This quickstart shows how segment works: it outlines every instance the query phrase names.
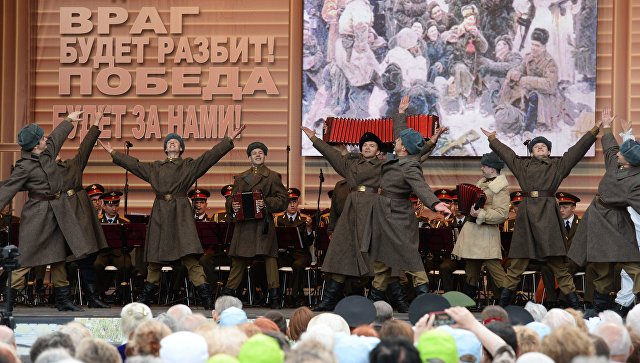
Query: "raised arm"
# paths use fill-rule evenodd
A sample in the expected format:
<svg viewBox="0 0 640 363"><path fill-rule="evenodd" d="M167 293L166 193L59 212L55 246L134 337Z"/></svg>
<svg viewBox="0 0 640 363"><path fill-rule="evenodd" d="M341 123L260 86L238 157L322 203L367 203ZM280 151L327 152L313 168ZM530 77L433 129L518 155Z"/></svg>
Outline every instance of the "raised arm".
<svg viewBox="0 0 640 363"><path fill-rule="evenodd" d="M508 167L515 175L519 175L521 167L519 161L517 154L510 148L501 142L497 139L495 131L489 131L481 128L482 132L487 136L490 144L490 148L497 153L499 157L503 160Z"/></svg>
<svg viewBox="0 0 640 363"><path fill-rule="evenodd" d="M78 153L75 158L74 158L80 169L80 170L84 170L88 161L95 144L101 132L98 126L101 119L103 115L101 111L96 115L94 123L85 136L79 147Z"/></svg>
<svg viewBox="0 0 640 363"><path fill-rule="evenodd" d="M199 157L192 161L194 178L195 179L199 178L203 175L215 164L225 155L234 148L234 144L232 138L226 137L213 147L209 150L204 153Z"/></svg>
<svg viewBox="0 0 640 363"><path fill-rule="evenodd" d="M568 176L572 169L583 157L596 140L596 137L599 132L599 126L595 126L579 139L577 143L568 149L563 155L559 163L559 169L561 173L561 177L564 178Z"/></svg>
<svg viewBox="0 0 640 363"><path fill-rule="evenodd" d="M55 159L68 136L73 129L76 123L80 120L80 116L83 111L71 112L53 131L52 131L48 138L47 142L47 146L45 152L50 155L52 159Z"/></svg>
<svg viewBox="0 0 640 363"><path fill-rule="evenodd" d="M304 127L302 129L305 134L309 137L312 142L314 147L324 156L338 174L342 176L343 178L347 178L349 167L349 163L347 157L343 155L337 150L316 136L314 131L308 128Z"/></svg>

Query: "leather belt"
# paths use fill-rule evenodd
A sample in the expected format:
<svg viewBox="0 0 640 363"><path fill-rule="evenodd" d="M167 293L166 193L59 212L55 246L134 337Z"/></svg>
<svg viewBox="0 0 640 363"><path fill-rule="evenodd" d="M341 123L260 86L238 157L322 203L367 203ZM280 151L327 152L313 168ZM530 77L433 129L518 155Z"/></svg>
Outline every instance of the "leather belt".
<svg viewBox="0 0 640 363"><path fill-rule="evenodd" d="M166 194L156 194L156 198L158 199L162 199L166 201L170 201L179 198L186 198L188 194L184 193L178 193L172 194L168 193Z"/></svg>
<svg viewBox="0 0 640 363"><path fill-rule="evenodd" d="M379 188L378 193L378 194L386 197L392 199L404 199L409 200L410 194L411 193L394 193L385 191Z"/></svg>
<svg viewBox="0 0 640 363"><path fill-rule="evenodd" d="M80 187L76 187L78 188L72 188L65 191L64 194L65 194L69 197L75 196L74 195L78 192L79 192L84 189Z"/></svg>
<svg viewBox="0 0 640 363"><path fill-rule="evenodd" d="M32 199L42 201L49 201L57 199L59 199L62 193L59 191L54 194L45 194L34 192L30 192L28 195L30 199Z"/></svg>
<svg viewBox="0 0 640 363"><path fill-rule="evenodd" d="M555 192L551 191L529 191L527 192L523 191L522 194L523 196L532 198L547 197L554 197L555 199Z"/></svg>
<svg viewBox="0 0 640 363"><path fill-rule="evenodd" d="M359 186L352 187L351 186L350 191L360 192L364 192L377 193L378 191L378 189L376 188L363 185L357 185Z"/></svg>

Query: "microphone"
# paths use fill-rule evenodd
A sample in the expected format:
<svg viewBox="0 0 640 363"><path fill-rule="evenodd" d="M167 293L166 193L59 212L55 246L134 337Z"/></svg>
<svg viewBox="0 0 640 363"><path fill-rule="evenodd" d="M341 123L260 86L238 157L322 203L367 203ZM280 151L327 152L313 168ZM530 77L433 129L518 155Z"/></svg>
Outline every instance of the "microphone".
<svg viewBox="0 0 640 363"><path fill-rule="evenodd" d="M322 169L320 169L320 171L319 178L320 182L324 182L324 178Z"/></svg>
<svg viewBox="0 0 640 363"><path fill-rule="evenodd" d="M133 147L133 144L131 142L127 141L125 141L125 146L129 148Z"/></svg>
<svg viewBox="0 0 640 363"><path fill-rule="evenodd" d="M531 141L531 139L528 139L524 141L523 144L524 146L528 146L528 145Z"/></svg>

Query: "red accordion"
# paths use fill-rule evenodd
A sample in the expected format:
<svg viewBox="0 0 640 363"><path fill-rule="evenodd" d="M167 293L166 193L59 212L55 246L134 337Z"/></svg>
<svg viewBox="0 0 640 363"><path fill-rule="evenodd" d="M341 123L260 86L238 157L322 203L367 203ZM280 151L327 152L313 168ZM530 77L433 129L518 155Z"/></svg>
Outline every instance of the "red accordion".
<svg viewBox="0 0 640 363"><path fill-rule="evenodd" d="M246 192L234 194L232 197L234 202L240 203L240 208L235 215L235 220L240 221L258 219L264 218L264 209L257 209L257 202L264 199L263 195L261 191L254 191L250 192Z"/></svg>
<svg viewBox="0 0 640 363"><path fill-rule="evenodd" d="M380 138L383 143L391 143L394 141L393 128L393 118L369 119L357 119L328 117L325 122L326 126L326 130L323 137L324 141L331 144L358 144L361 136L366 132L371 132ZM434 134L440 120L437 115L407 115L407 126L421 133L425 137L429 138Z"/></svg>
<svg viewBox="0 0 640 363"><path fill-rule="evenodd" d="M470 184L463 183L456 186L456 190L458 199L458 209L460 213L464 214L468 214L473 206L477 209L481 208L484 204L486 200L486 195L482 189L474 185Z"/></svg>

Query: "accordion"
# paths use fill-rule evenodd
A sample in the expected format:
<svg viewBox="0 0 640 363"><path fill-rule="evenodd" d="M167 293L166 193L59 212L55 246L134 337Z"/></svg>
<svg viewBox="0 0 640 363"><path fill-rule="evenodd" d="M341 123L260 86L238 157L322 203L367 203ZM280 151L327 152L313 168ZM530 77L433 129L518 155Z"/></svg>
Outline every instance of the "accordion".
<svg viewBox="0 0 640 363"><path fill-rule="evenodd" d="M232 197L234 202L240 203L240 208L235 215L235 219L238 221L252 220L257 219L264 219L264 209L258 209L256 205L257 201L264 200L263 195L261 191L253 191L251 192L246 192L234 194Z"/></svg>
<svg viewBox="0 0 640 363"><path fill-rule="evenodd" d="M463 183L456 186L456 188L458 199L458 209L460 213L464 214L468 214L473 206L476 209L481 208L484 204L486 200L486 195L482 189L474 185L470 184Z"/></svg>
<svg viewBox="0 0 640 363"><path fill-rule="evenodd" d="M326 128L323 138L324 141L330 144L358 144L360 137L366 132L371 132L380 138L383 143L391 143L394 141L393 128L393 118L369 119L357 119L328 117L325 122ZM422 114L407 116L407 126L421 133L425 138L429 138L434 134L439 122L438 116Z"/></svg>

